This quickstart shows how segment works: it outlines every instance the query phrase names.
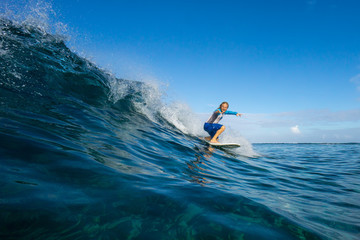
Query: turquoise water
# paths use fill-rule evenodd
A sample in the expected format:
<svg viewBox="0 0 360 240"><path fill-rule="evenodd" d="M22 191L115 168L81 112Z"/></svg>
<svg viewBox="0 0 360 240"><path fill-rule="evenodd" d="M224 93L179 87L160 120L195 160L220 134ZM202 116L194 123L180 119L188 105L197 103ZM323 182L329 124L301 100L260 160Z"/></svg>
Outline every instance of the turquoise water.
<svg viewBox="0 0 360 240"><path fill-rule="evenodd" d="M210 147L198 138L202 136L201 124L185 105L178 104L167 104L162 101L161 92L154 86L146 83L119 79L99 69L96 65L78 56L67 48L62 39L32 26L17 24L5 19L0 19L0 54L0 239L360 239L360 144L251 144L240 136L226 136L241 143L242 148L229 150Z"/></svg>

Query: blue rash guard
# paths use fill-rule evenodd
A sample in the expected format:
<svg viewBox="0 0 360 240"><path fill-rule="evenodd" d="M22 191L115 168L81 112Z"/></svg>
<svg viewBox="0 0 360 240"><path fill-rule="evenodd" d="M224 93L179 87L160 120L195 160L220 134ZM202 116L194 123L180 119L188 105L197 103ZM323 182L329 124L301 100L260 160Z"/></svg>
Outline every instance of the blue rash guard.
<svg viewBox="0 0 360 240"><path fill-rule="evenodd" d="M220 108L218 109L216 109L210 117L205 123L204 126L204 130L209 133L212 139L213 137L216 133L223 125L217 123L223 118L223 115L236 115L237 113L238 112L228 111L222 113Z"/></svg>

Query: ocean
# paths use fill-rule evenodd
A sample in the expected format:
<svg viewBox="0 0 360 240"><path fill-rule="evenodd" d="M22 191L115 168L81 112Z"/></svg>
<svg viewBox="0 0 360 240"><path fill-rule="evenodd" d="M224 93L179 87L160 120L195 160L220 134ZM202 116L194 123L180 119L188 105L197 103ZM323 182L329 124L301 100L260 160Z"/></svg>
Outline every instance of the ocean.
<svg viewBox="0 0 360 240"><path fill-rule="evenodd" d="M241 136L224 132L224 139L239 142L242 146L236 149L211 148L200 139L207 134L202 129L202 123L186 104L164 101L162 91L154 84L118 78L70 50L63 38L30 24L16 22L0 17L0 239L228 239L360 239L360 143L339 144L325 143L283 143L251 143Z"/></svg>

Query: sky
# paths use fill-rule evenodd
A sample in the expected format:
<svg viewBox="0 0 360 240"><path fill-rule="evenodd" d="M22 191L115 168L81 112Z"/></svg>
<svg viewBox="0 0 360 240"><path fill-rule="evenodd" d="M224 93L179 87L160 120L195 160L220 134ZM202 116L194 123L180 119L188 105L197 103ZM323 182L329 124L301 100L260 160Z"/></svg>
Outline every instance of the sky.
<svg viewBox="0 0 360 240"><path fill-rule="evenodd" d="M164 1L110 0L63 0L41 1L31 0L31 4L37 8L50 5L56 20L66 26L69 46L120 78L145 81L155 81L167 87L167 94L174 100L184 102L201 118L206 120L211 112L223 101L229 101L230 109L244 114L240 119L229 116L223 122L252 142L360 142L360 1L354 0L246 0L229 1L201 0ZM24 0L4 0L3 4L24 6Z"/></svg>

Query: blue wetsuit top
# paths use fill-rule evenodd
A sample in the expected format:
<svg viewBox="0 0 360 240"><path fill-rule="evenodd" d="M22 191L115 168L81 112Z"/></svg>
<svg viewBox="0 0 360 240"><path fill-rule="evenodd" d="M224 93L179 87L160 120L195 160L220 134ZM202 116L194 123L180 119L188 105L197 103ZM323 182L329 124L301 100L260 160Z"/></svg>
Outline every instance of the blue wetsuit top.
<svg viewBox="0 0 360 240"><path fill-rule="evenodd" d="M231 111L227 111L223 113L222 113L220 108L219 108L214 111L214 112L206 122L207 123L217 123L222 119L224 114L229 115L235 115L238 113L236 112Z"/></svg>

